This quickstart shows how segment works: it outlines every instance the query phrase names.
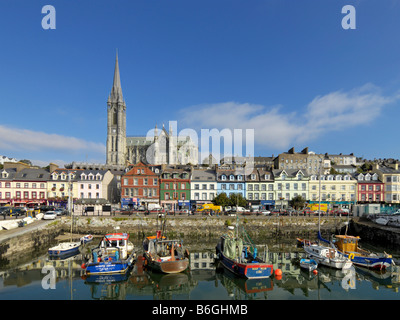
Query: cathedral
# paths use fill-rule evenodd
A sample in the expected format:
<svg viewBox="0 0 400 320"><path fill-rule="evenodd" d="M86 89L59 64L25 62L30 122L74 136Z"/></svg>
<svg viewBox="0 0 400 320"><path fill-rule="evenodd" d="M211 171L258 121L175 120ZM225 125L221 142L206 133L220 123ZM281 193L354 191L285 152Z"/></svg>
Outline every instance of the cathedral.
<svg viewBox="0 0 400 320"><path fill-rule="evenodd" d="M182 137L172 130L172 126L170 126L168 132L164 125L160 130L160 134L156 124L152 131L154 134L150 136L126 136L126 105L123 97L119 71L118 54L116 58L113 85L107 103L107 130L106 153L106 165L119 165L126 166L130 164L135 164L139 162L156 165L166 164L175 165L198 164L198 147L189 136Z"/></svg>

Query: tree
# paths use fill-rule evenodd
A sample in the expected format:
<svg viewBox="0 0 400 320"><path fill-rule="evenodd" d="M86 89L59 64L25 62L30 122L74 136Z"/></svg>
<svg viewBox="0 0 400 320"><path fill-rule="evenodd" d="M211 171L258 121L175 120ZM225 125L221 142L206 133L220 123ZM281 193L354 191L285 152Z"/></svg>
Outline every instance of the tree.
<svg viewBox="0 0 400 320"><path fill-rule="evenodd" d="M231 206L235 206L246 207L247 203L246 199L241 195L243 194L237 193L231 193L229 196L229 205Z"/></svg>
<svg viewBox="0 0 400 320"><path fill-rule="evenodd" d="M294 208L294 209L298 209L303 208L306 202L306 198L305 200L302 196L299 195L293 198L289 202L290 206Z"/></svg>
<svg viewBox="0 0 400 320"><path fill-rule="evenodd" d="M219 205L224 207L229 205L229 199L226 194L227 193L221 193L217 195L212 201L214 205Z"/></svg>

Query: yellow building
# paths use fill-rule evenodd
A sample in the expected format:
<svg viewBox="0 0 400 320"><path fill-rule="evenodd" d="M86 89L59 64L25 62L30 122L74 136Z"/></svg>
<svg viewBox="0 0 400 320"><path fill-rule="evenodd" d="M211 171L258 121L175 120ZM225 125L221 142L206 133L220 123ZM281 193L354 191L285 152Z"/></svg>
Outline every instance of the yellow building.
<svg viewBox="0 0 400 320"><path fill-rule="evenodd" d="M77 175L77 171L81 171L83 170L71 169L55 169L50 175L50 179L47 184L47 198L50 205L63 206L67 205L69 195L68 186L71 186L71 191L72 199L78 199L78 182L76 181Z"/></svg>
<svg viewBox="0 0 400 320"><path fill-rule="evenodd" d="M320 182L321 184L321 202L328 204L328 209L340 208L342 209L349 208L351 204L355 204L357 197L357 180L347 173L348 174L341 174L315 175L311 175L309 183L310 204L318 203L319 199L319 194Z"/></svg>

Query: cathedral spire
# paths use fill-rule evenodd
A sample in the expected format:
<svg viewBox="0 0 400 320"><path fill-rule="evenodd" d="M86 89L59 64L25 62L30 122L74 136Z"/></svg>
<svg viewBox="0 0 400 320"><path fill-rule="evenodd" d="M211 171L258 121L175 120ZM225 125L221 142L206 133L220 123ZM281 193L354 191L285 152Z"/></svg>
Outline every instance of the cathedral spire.
<svg viewBox="0 0 400 320"><path fill-rule="evenodd" d="M122 88L121 87L120 76L118 60L118 52L117 50L116 56L115 69L114 74L113 85L111 93L111 100L114 101L119 101L123 102Z"/></svg>

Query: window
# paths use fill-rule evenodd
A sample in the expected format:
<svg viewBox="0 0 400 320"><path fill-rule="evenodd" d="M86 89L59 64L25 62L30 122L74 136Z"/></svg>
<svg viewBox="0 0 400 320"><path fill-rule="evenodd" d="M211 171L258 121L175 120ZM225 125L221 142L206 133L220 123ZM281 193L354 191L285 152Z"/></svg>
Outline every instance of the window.
<svg viewBox="0 0 400 320"><path fill-rule="evenodd" d="M100 189L100 185L98 184L96 184L96 189Z"/></svg>
<svg viewBox="0 0 400 320"><path fill-rule="evenodd" d="M243 186L242 184L238 184L237 187L238 190L242 190Z"/></svg>
<svg viewBox="0 0 400 320"><path fill-rule="evenodd" d="M234 179L234 175L230 175L229 179L230 177L230 181L233 181Z"/></svg>
<svg viewBox="0 0 400 320"><path fill-rule="evenodd" d="M203 184L202 187L203 190L207 190L207 185L205 184Z"/></svg>
<svg viewBox="0 0 400 320"><path fill-rule="evenodd" d="M123 185L128 185L128 180L129 179L125 178L123 180Z"/></svg>
<svg viewBox="0 0 400 320"><path fill-rule="evenodd" d="M222 184L221 187L222 190L226 190L226 184Z"/></svg>
<svg viewBox="0 0 400 320"><path fill-rule="evenodd" d="M134 178L133 181L133 185L136 186L138 185L138 178Z"/></svg>
<svg viewBox="0 0 400 320"><path fill-rule="evenodd" d="M248 191L253 191L253 185L249 184L248 187Z"/></svg>
<svg viewBox="0 0 400 320"><path fill-rule="evenodd" d="M29 192L25 191L24 192L24 199L29 199Z"/></svg>
<svg viewBox="0 0 400 320"><path fill-rule="evenodd" d="M158 185L158 179L154 178L153 179L153 185L156 185L154 186Z"/></svg>
<svg viewBox="0 0 400 320"><path fill-rule="evenodd" d="M195 184L194 187L195 190L199 190L199 184Z"/></svg>
<svg viewBox="0 0 400 320"><path fill-rule="evenodd" d="M146 187L148 184L148 179L146 178L144 178L144 181L143 183Z"/></svg>
<svg viewBox="0 0 400 320"><path fill-rule="evenodd" d="M199 200L199 193L195 193L194 196L194 200Z"/></svg>
<svg viewBox="0 0 400 320"><path fill-rule="evenodd" d="M234 184L230 184L229 187L230 190L234 190L235 188L234 189Z"/></svg>
<svg viewBox="0 0 400 320"><path fill-rule="evenodd" d="M169 193L165 193L165 200L169 200L170 196L170 194Z"/></svg>
<svg viewBox="0 0 400 320"><path fill-rule="evenodd" d="M255 174L251 174L251 180L255 180L256 179L256 175Z"/></svg>
<svg viewBox="0 0 400 320"><path fill-rule="evenodd" d="M181 190L185 190L186 188L186 184L185 183L181 183ZM203 189L204 189L204 188L203 187Z"/></svg>
<svg viewBox="0 0 400 320"><path fill-rule="evenodd" d="M202 200L207 200L207 193L202 193Z"/></svg>
<svg viewBox="0 0 400 320"><path fill-rule="evenodd" d="M222 181L225 181L226 180L226 176L224 175L222 175L221 178Z"/></svg>
<svg viewBox="0 0 400 320"><path fill-rule="evenodd" d="M211 184L210 186L210 190L214 190L214 186L215 188L214 184Z"/></svg>

